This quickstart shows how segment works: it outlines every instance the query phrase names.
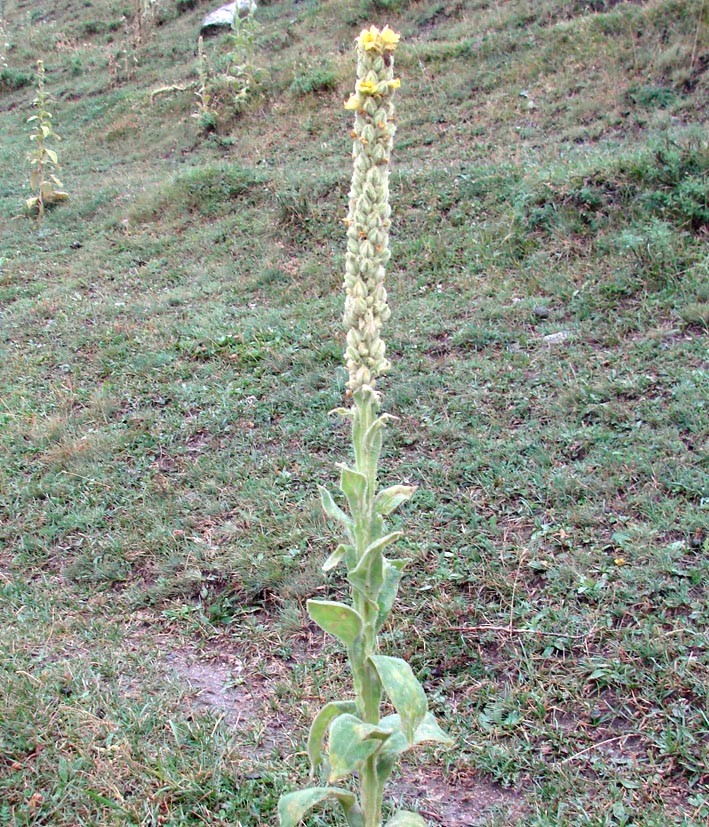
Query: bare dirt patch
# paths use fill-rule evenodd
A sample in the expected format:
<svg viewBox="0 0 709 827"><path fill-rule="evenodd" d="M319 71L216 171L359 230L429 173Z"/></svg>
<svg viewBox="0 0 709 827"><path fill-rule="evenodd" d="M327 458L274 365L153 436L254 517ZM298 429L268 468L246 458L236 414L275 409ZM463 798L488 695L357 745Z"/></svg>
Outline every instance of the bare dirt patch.
<svg viewBox="0 0 709 827"><path fill-rule="evenodd" d="M290 671L292 664L276 658L260 658L253 662L248 658L221 648L210 652L198 654L183 650L174 652L167 659L179 678L190 686L193 711L207 710L220 716L226 724L243 734L244 756L257 762L291 739L285 735L300 726L278 703L273 703L274 689L277 683L291 680ZM450 827L475 827L483 824L493 815L504 815L511 825L525 812L525 802L521 794L480 778L467 767L454 768L446 775L434 764L403 767L402 777L392 781L387 790L387 798L406 808L417 809L430 823Z"/></svg>
<svg viewBox="0 0 709 827"><path fill-rule="evenodd" d="M293 728L293 720L279 706L277 710L268 702L274 691L274 684L287 677L288 665L279 659L251 662L232 653L222 651L203 654L199 657L186 651L177 651L166 658L178 676L191 689L191 703L194 712L207 711L218 716L238 735L244 757L255 759L266 757L281 741L284 728Z"/></svg>
<svg viewBox="0 0 709 827"><path fill-rule="evenodd" d="M526 809L523 797L517 792L478 778L473 772L465 771L452 774L450 778L445 778L438 767L425 766L410 772L406 770L406 776L391 784L389 795L399 799L403 806L413 807L430 822L447 827L474 827L485 824L493 814L504 815L510 825L523 815Z"/></svg>

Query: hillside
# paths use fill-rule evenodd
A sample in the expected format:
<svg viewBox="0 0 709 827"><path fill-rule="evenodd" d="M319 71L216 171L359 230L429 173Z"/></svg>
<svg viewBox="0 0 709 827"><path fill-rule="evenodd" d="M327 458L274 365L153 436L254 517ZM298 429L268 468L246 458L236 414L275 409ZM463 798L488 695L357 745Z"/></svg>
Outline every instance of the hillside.
<svg viewBox="0 0 709 827"><path fill-rule="evenodd" d="M348 435L329 414L344 396L342 304L347 198L351 174L351 115L342 105L354 86L353 41L364 25L387 23L399 31L397 127L392 165L392 259L387 276L392 317L383 331L393 368L381 385L384 409L396 416L384 443L385 478L420 486L401 513L402 555L413 559L381 647L408 658L457 746L412 757L389 793L438 826L700 827L709 818L709 256L709 4L702 0L464 0L448 3L395 0L264 0L240 35L198 39L202 18L214 6L197 0L0 0L0 825L275 826L278 795L303 783L307 773L304 745L312 715L346 683L344 656L306 617L305 599L339 594L343 581L320 570L336 539L321 514L316 485L334 485ZM42 59L62 188L70 197L38 217L23 214L28 199L38 61Z"/></svg>

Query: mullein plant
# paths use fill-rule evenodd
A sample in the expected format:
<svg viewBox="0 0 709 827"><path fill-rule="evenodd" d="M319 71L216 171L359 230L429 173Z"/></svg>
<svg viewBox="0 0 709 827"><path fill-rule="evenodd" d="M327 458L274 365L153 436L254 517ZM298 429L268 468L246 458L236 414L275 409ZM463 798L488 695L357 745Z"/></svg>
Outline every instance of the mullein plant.
<svg viewBox="0 0 709 827"><path fill-rule="evenodd" d="M352 406L335 411L350 421L355 465L340 465L340 486L347 508L341 508L327 489L319 488L324 512L343 531L343 540L322 567L326 573L344 564L351 593L351 604L324 600L309 600L307 606L311 620L346 646L355 698L327 703L312 722L307 745L312 777L321 774L324 784L283 795L279 803L280 827L295 827L311 808L331 799L340 804L349 827L382 827L383 788L401 754L421 742L452 743L429 711L425 692L405 660L379 653L378 634L389 617L407 559L385 557L384 553L403 533L386 528L386 518L414 494L414 486L396 485L378 490L377 478L383 431L391 416L380 413L380 397L375 380L389 368L380 329L390 315L384 281L389 252L389 162L395 128L393 94L401 82L393 76L393 55L400 36L388 27L370 27L357 38L357 79L355 91L344 106L355 113L353 140L354 169L349 199L345 285L346 362L349 375L347 394ZM425 827L425 821L415 812L399 810L386 823L386 827ZM386 697L396 712L382 717L382 704Z"/></svg>
<svg viewBox="0 0 709 827"><path fill-rule="evenodd" d="M210 75L208 62L204 49L204 39L201 35L198 40L197 68L198 74L198 85L195 96L198 111L191 116L197 119L199 127L207 133L217 128L218 116L212 105L213 95L210 86Z"/></svg>
<svg viewBox="0 0 709 827"><path fill-rule="evenodd" d="M30 215L36 215L41 222L44 216L45 209L68 199L68 194L60 189L62 184L57 175L59 168L57 152L48 145L51 139L60 140L53 128L52 113L48 110L49 100L45 88L45 71L43 61L39 60L37 64L37 93L34 100L35 114L29 117L27 122L33 125L34 132L29 137L36 144L29 155L30 169L30 187L36 194L25 200L25 210Z"/></svg>

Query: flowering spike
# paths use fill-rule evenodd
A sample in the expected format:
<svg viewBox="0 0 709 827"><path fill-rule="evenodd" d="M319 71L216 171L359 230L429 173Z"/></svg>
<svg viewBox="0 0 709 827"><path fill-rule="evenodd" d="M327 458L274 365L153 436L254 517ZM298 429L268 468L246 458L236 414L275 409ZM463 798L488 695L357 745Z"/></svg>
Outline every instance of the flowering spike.
<svg viewBox="0 0 709 827"><path fill-rule="evenodd" d="M377 377L388 369L389 363L385 356L385 346L380 337L381 326L390 316L384 284L385 266L389 259L389 227L390 221L388 164L395 130L392 94L400 85L400 80L394 78L392 54L400 37L387 26L381 30L372 26L363 31L358 38L357 80L354 93L345 104L345 108L356 112L353 133L353 150L354 168L349 203L345 288L346 296L344 323L347 330L347 348L345 354L349 375L348 388L353 392L363 388L374 389Z"/></svg>

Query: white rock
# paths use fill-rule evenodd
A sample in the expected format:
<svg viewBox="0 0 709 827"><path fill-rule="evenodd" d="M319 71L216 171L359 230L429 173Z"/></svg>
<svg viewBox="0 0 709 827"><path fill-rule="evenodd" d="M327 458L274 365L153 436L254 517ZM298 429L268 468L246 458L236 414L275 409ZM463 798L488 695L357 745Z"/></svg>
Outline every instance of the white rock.
<svg viewBox="0 0 709 827"><path fill-rule="evenodd" d="M255 0L237 0L237 9L239 17L246 17L250 14L252 14L256 11L257 5Z"/></svg>
<svg viewBox="0 0 709 827"><path fill-rule="evenodd" d="M543 339L544 343L548 345L553 345L561 343L571 338L571 332L567 330L563 330L552 334L545 335Z"/></svg>
<svg viewBox="0 0 709 827"><path fill-rule="evenodd" d="M211 12L204 17L201 28L202 33L222 28L232 28L236 15L242 18L246 17L254 12L257 7L255 0L235 0L237 1L225 5Z"/></svg>

